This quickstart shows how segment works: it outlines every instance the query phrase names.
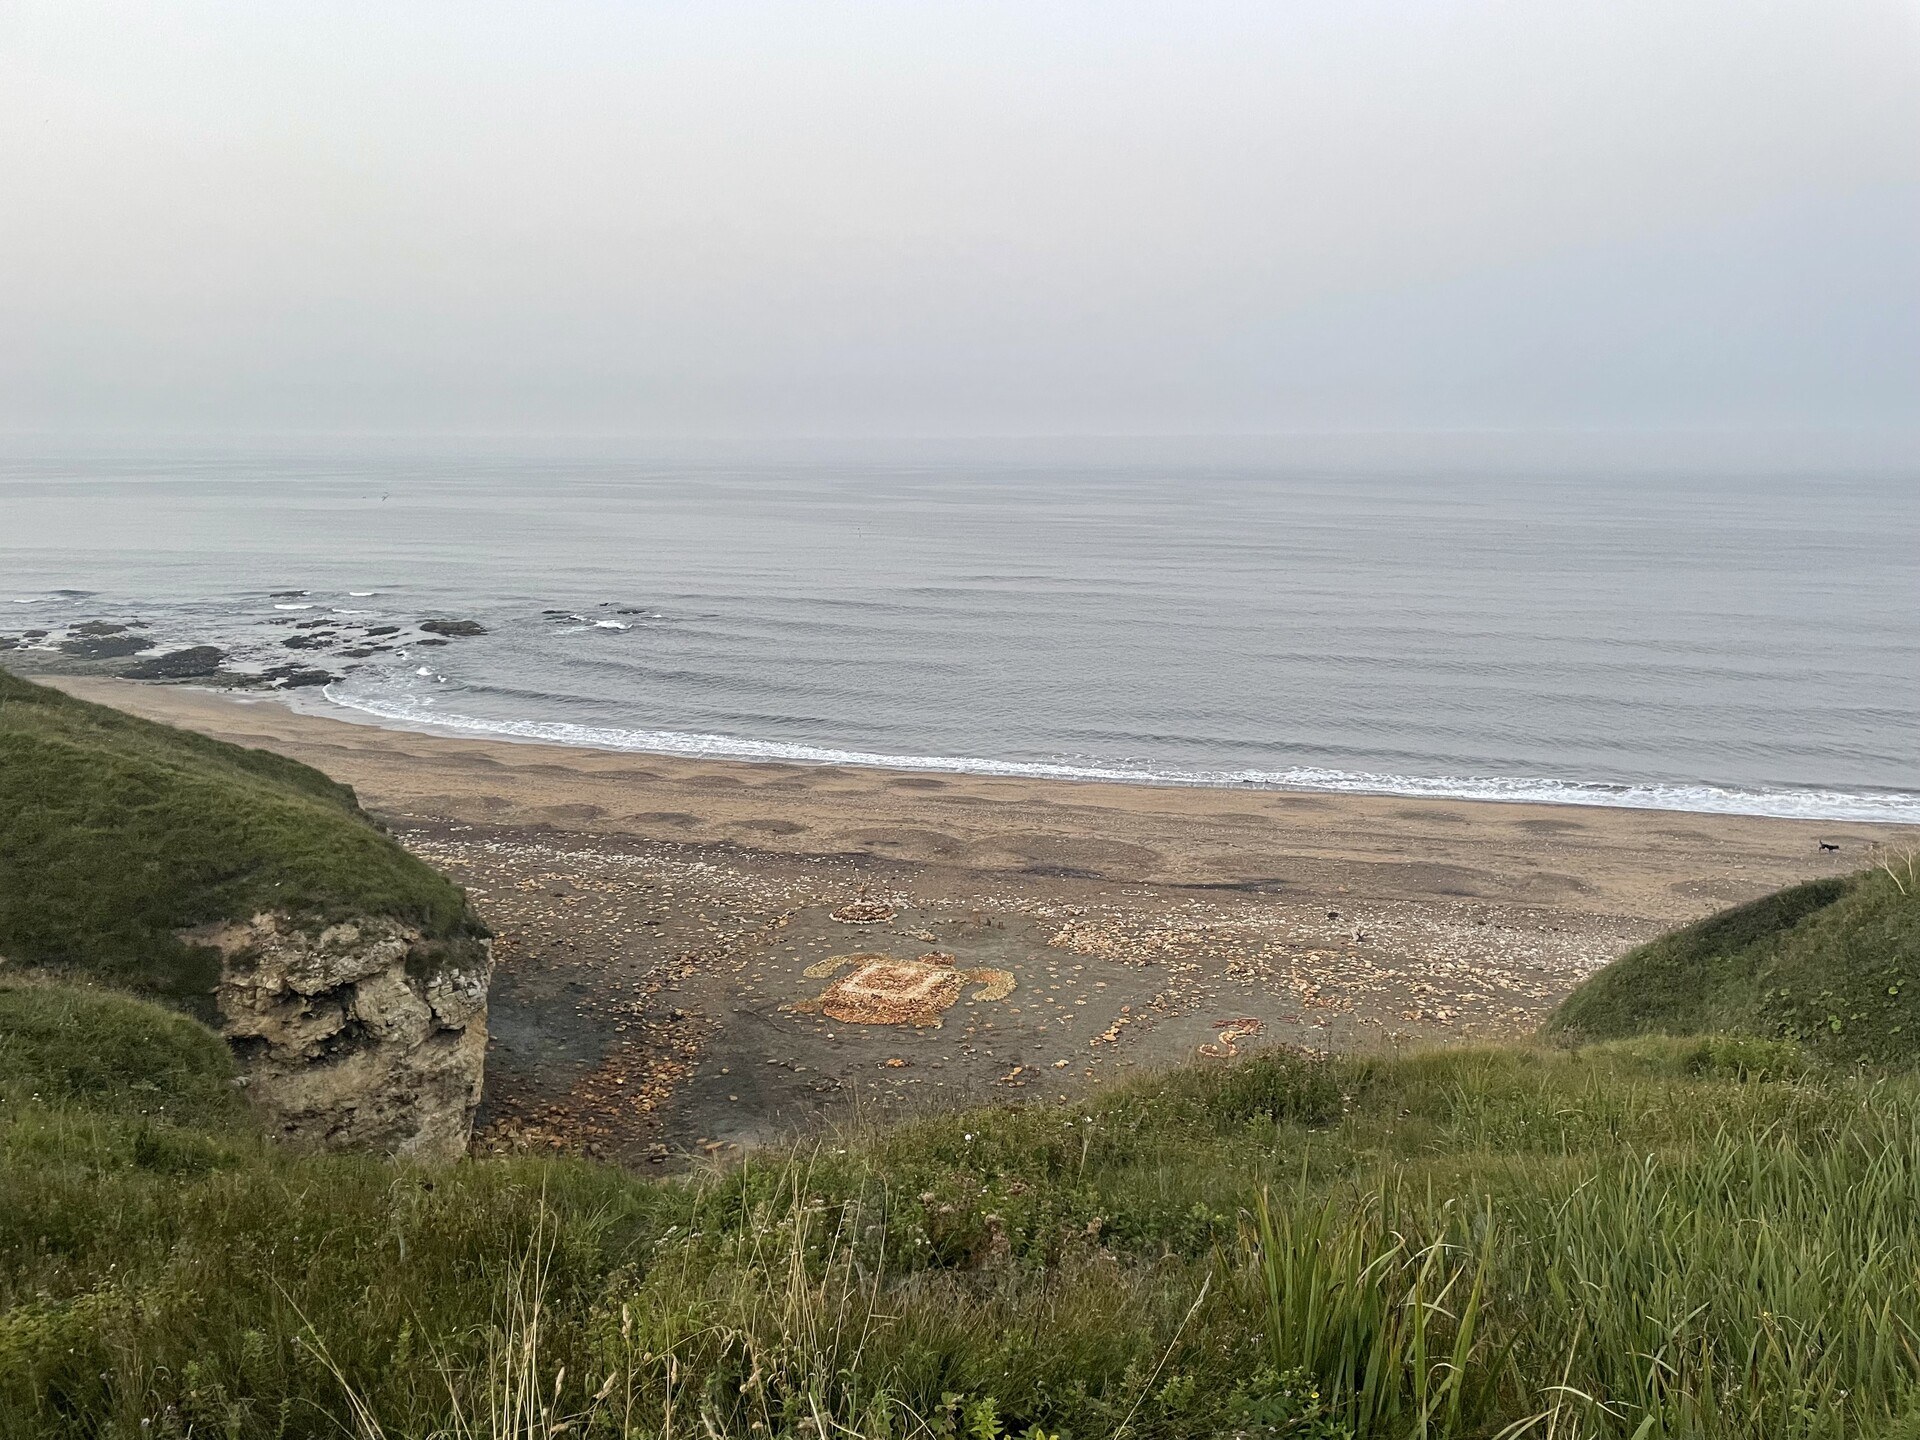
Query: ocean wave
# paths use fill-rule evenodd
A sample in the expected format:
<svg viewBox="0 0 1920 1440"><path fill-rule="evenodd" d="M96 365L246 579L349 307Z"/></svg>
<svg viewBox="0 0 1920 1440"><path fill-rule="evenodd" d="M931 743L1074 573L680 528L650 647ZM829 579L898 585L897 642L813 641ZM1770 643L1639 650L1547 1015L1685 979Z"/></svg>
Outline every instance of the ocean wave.
<svg viewBox="0 0 1920 1440"><path fill-rule="evenodd" d="M1209 770L882 753L707 733L594 726L566 722L480 718L441 711L428 696L385 699L345 694L332 684L321 692L333 705L409 726L574 747L699 758L829 765L1006 777L1442 799L1589 806L1814 820L1920 824L1920 793L1721 785L1702 782L1602 782L1533 777L1399 775L1300 765L1278 769Z"/></svg>

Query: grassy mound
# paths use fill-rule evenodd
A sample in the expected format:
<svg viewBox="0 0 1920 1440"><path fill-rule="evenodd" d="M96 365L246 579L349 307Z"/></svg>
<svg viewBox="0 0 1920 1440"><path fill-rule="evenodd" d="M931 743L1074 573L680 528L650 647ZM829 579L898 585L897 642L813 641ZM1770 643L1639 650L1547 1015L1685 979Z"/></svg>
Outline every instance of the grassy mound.
<svg viewBox="0 0 1920 1440"><path fill-rule="evenodd" d="M217 1036L191 1019L114 992L27 980L0 982L0 1091L23 1091L48 1103L128 1118L139 1117L202 1129L245 1128L245 1109L234 1083L235 1065L227 1047Z"/></svg>
<svg viewBox="0 0 1920 1440"><path fill-rule="evenodd" d="M295 762L133 717L0 672L0 953L14 961L80 969L118 984L190 1003L208 994L218 974L214 958L173 938L182 928L277 908L317 919L353 912L391 915L448 939L471 926L460 891L379 832L358 807L350 790Z"/></svg>
<svg viewBox="0 0 1920 1440"><path fill-rule="evenodd" d="M1590 1040L1648 1034L1682 1035L1718 1031L1793 1038L1830 1059L1877 1064L1908 1064L1920 1057L1920 883L1871 869L1847 878L1809 882L1710 917L1637 948L1599 971L1564 1001L1549 1022L1548 1031Z"/></svg>
<svg viewBox="0 0 1920 1440"><path fill-rule="evenodd" d="M1920 1241L1920 1081L1817 1066L1789 1041L1652 1038L1572 1051L1509 1046L1318 1063L1280 1054L1138 1081L1070 1106L998 1106L830 1138L672 1179L555 1159L486 1160L428 1172L363 1157L292 1155L263 1143L227 1108L219 1048L188 1021L140 1002L42 989L0 992L0 1435L277 1437L454 1435L1040 1440L1560 1435L1905 1440L1920 1413L1920 1292L1910 1272ZM142 1058L77 1062L73 1050Z"/></svg>

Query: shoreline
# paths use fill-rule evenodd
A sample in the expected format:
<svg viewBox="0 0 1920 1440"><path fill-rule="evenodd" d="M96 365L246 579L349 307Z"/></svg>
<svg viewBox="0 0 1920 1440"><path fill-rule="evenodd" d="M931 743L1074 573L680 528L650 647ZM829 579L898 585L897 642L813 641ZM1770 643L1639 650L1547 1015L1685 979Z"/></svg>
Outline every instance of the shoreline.
<svg viewBox="0 0 1920 1440"><path fill-rule="evenodd" d="M1059 761L999 760L983 756L877 752L715 733L594 726L562 721L485 719L466 715L445 719L395 706L341 698L330 684L310 690L269 691L303 713L447 736L706 761L840 766L908 773L1182 788L1271 791L1317 795L1355 795L1394 799L1553 805L1863 824L1920 825L1920 792L1870 787L1849 790L1814 784L1745 785L1703 780L1607 781L1536 776L1387 774L1302 764L1271 770L1140 769L1100 763L1077 765Z"/></svg>
<svg viewBox="0 0 1920 1440"><path fill-rule="evenodd" d="M1890 836L1920 834L1920 826L1528 799L1465 798L922 769L790 759L676 754L470 733L372 716L328 702L325 711L302 696L41 672L35 678L116 708L302 758L360 789L373 807L425 822L528 825L562 831L729 844L790 854L822 854L818 826L765 818L762 809L812 809L823 819L872 827L941 820L957 833L839 833L828 854L857 853L989 872L1069 868L1086 877L1180 884L1257 884L1270 877L1241 873L1252 832L1299 858L1317 853L1363 861L1386 853L1432 865L1443 850L1457 867L1462 844L1518 843L1538 858L1622 860L1635 847L1698 884L1714 872L1713 850L1724 850L1732 868L1786 882L1864 863L1865 848ZM1001 822L1017 820L1040 832L1078 833L1089 841L1073 860L1010 851L990 843ZM1149 833L1168 844L1152 858L1116 838L1103 845L1090 832L1100 826L1131 839ZM674 800L679 809L629 809L583 799L589 791L611 800ZM1496 853L1478 853L1473 867L1505 873ZM1709 844L1708 852L1675 851L1675 841ZM1436 881L1431 894L1462 893Z"/></svg>
<svg viewBox="0 0 1920 1440"><path fill-rule="evenodd" d="M832 765L906 773L1198 789L1244 790L1475 803L1530 804L1813 821L1834 824L1920 824L1920 795L1901 790L1840 790L1814 785L1761 788L1705 781L1606 781L1475 775L1392 775L1301 765L1275 771L1141 770L1057 762L871 752L719 734L663 730L622 730L563 722L425 718L333 696L331 685L317 689L327 709L304 705L305 691L282 692L288 705L302 713L442 736L729 763ZM643 736L646 743L620 743L629 736Z"/></svg>
<svg viewBox="0 0 1920 1440"><path fill-rule="evenodd" d="M706 764L841 768L956 778L1381 799L1395 801L1560 807L1809 822L1829 826L1920 827L1920 792L1871 786L1849 789L1811 784L1752 785L1702 780L1607 781L1538 776L1390 774L1299 764L1276 770L1139 769L1113 765L859 751L800 742L653 728L633 729L544 720L505 720L467 716L439 717L411 707L342 698L331 692L341 678L314 671L314 679L283 687L210 684L195 678L128 678L122 661L77 660L41 649L0 650L0 665L37 680L107 682L271 702L315 719L472 742L525 745Z"/></svg>

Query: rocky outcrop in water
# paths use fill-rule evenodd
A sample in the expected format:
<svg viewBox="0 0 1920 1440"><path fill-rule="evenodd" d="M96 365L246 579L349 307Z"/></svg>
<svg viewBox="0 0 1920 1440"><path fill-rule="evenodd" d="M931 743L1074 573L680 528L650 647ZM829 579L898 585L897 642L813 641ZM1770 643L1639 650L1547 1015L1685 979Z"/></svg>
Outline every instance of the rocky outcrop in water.
<svg viewBox="0 0 1920 1440"><path fill-rule="evenodd" d="M219 952L223 970L216 994L221 1030L236 1053L250 1097L271 1131L285 1139L337 1148L373 1149L422 1160L449 1161L464 1154L481 1091L485 1054L490 951L486 940L434 941L390 918L367 918L320 928L275 913L181 932L181 940Z"/></svg>
<svg viewBox="0 0 1920 1440"><path fill-rule="evenodd" d="M217 674L227 652L218 647L209 645L197 645L140 660L120 672L124 678L143 680L161 680L209 677Z"/></svg>
<svg viewBox="0 0 1920 1440"><path fill-rule="evenodd" d="M96 634L79 634L60 643L59 649L62 654L81 660L97 660L125 658L154 648L154 641L144 637L130 634Z"/></svg>

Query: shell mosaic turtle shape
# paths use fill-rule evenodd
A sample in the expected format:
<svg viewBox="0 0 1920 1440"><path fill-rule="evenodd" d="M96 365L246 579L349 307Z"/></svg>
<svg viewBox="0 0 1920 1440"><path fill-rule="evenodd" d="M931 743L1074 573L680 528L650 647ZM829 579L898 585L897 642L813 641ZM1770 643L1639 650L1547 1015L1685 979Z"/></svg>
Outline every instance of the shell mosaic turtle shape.
<svg viewBox="0 0 1920 1440"><path fill-rule="evenodd" d="M825 979L846 970L818 996L788 1007L799 1013L820 1013L846 1023L939 1027L943 1016L970 983L975 986L972 1000L1000 1000L1012 992L1016 982L1011 972L987 967L958 967L953 956L935 952L909 960L878 953L860 953L831 957L804 970L808 978Z"/></svg>

